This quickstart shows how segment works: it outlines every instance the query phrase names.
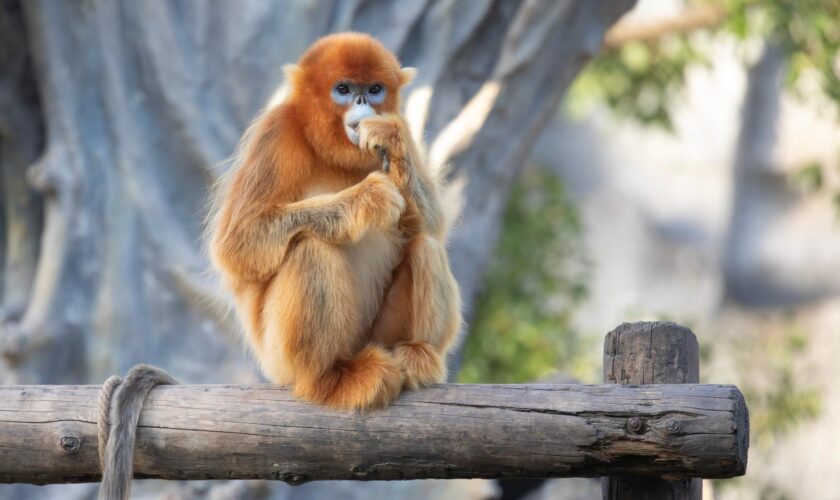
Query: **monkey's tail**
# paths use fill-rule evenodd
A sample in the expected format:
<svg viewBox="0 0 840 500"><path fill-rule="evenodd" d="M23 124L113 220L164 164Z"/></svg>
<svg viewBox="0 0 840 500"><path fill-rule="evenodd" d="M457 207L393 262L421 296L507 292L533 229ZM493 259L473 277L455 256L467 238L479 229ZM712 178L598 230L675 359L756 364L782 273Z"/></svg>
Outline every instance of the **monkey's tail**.
<svg viewBox="0 0 840 500"><path fill-rule="evenodd" d="M100 406L100 414L105 413L110 405L110 415L108 419L112 424L109 434L102 426L109 425L100 418L100 450L105 446L102 462L103 475L99 495L99 500L128 500L133 474L133 456L135 445L135 432L142 406L147 395L156 385L170 385L179 383L161 368L140 364L133 367L121 383L116 378L109 379L104 386ZM117 386L111 403L110 392Z"/></svg>

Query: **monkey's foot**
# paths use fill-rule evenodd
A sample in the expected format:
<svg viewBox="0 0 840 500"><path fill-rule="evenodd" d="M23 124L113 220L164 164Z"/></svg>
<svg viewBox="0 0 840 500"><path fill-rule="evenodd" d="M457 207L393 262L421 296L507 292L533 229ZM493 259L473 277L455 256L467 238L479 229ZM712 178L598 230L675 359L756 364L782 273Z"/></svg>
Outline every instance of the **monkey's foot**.
<svg viewBox="0 0 840 500"><path fill-rule="evenodd" d="M305 399L313 400L337 409L368 409L385 407L399 395L403 382L400 366L391 354L381 347L368 345L349 362L341 363L328 374L329 381L321 380L320 387L302 388L296 387L296 393ZM319 394L324 382L332 386L331 390Z"/></svg>
<svg viewBox="0 0 840 500"><path fill-rule="evenodd" d="M432 345L424 342L400 342L394 348L394 353L404 373L404 387L408 389L415 389L446 381L446 367L443 358Z"/></svg>

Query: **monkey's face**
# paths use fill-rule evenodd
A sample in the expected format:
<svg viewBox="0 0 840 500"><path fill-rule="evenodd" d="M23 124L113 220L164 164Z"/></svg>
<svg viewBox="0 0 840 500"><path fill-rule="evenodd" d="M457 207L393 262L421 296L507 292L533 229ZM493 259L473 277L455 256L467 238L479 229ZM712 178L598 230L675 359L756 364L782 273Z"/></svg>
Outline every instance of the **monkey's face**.
<svg viewBox="0 0 840 500"><path fill-rule="evenodd" d="M332 101L343 109L342 120L345 132L351 143L358 146L359 140L358 126L361 120L377 114L376 107L380 106L385 102L387 90L384 84L375 82L367 83L357 83L341 80L334 85L331 95Z"/></svg>
<svg viewBox="0 0 840 500"><path fill-rule="evenodd" d="M289 66L286 70L292 85L288 100L296 109L308 142L316 154L327 163L353 169L369 169L378 166L378 159L358 147L359 138L358 125L363 119L377 114L398 113L400 108L400 89L410 81L414 74L412 68L401 68L396 56L370 36L356 33L341 33L327 36L319 40L302 56L297 65Z"/></svg>

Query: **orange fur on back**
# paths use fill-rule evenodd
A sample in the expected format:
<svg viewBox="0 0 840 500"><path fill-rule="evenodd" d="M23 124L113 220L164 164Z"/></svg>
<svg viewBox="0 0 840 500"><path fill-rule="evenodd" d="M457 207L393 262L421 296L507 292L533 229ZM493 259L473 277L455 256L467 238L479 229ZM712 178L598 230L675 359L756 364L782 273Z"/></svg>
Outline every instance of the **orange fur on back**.
<svg viewBox="0 0 840 500"><path fill-rule="evenodd" d="M460 299L443 246L444 225L438 185L400 115L399 91L414 73L400 67L396 57L373 38L357 33L330 35L316 42L288 72L292 90L283 103L263 113L246 132L232 169L219 190L211 224L210 258L232 294L246 337L265 374L274 382L290 385L298 397L337 408L367 408L387 405L403 386L413 388L444 380L445 356L460 327ZM329 96L337 82L377 83L387 90L384 101L373 106L377 114L359 123L359 146L349 141L342 119L345 110ZM382 171L382 152L388 156L389 171Z"/></svg>

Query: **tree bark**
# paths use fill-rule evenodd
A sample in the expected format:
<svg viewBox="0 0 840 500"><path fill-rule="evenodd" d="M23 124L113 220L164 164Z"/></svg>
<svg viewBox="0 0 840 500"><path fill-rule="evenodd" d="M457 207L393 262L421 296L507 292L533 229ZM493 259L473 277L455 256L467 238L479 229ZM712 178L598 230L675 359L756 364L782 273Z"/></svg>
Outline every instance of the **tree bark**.
<svg viewBox="0 0 840 500"><path fill-rule="evenodd" d="M277 479L293 483L324 479L391 479L536 477L587 477L608 474L641 474L671 477L731 477L745 473L748 420L743 395L732 385L659 385L635 387L616 385L447 385L405 393L390 408L365 414L332 411L296 400L285 390L269 386L159 386L149 394L140 417L134 461L136 478L191 479ZM98 386L9 386L0 388L0 449L14 451L0 454L0 482L56 483L98 480L97 423ZM629 424L633 419L641 423L637 430Z"/></svg>
<svg viewBox="0 0 840 500"><path fill-rule="evenodd" d="M0 88L0 101L25 103L1 117L4 217L0 239L4 251L0 347L7 365L2 382L35 383L98 381L141 362L162 365L184 380L210 382L258 380L235 339L236 326L208 269L201 245L203 216L209 187L220 174L244 127L280 86L282 64L294 61L313 40L326 33L351 29L371 32L398 54L404 64L419 67L419 77L405 94L407 114L415 134L426 138L434 161L451 164L449 200L464 206L449 246L453 269L463 291L467 319L495 242L507 191L543 124L554 112L559 97L588 58L598 51L604 31L633 1L399 1L271 2L105 1L75 2L3 0L3 22L16 28L13 41L3 39L25 62L9 68L8 77L38 98L20 102L14 89ZM26 127L7 126L16 115Z"/></svg>

